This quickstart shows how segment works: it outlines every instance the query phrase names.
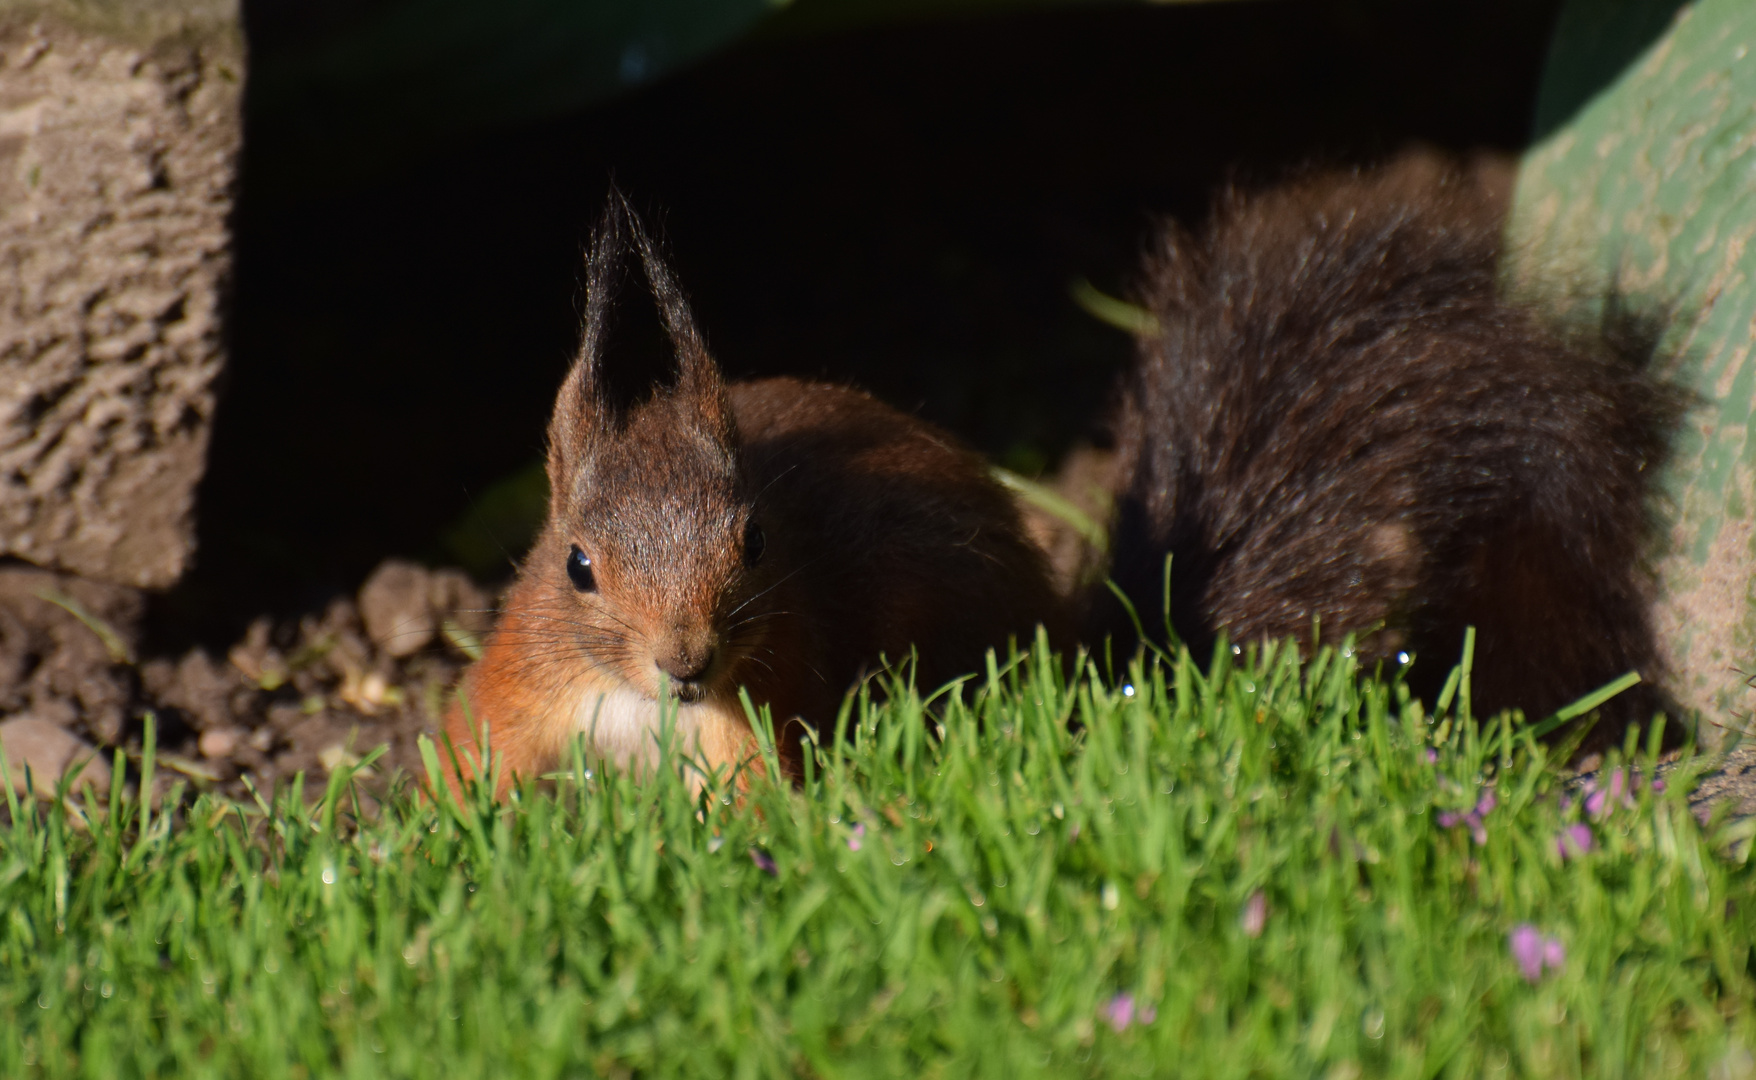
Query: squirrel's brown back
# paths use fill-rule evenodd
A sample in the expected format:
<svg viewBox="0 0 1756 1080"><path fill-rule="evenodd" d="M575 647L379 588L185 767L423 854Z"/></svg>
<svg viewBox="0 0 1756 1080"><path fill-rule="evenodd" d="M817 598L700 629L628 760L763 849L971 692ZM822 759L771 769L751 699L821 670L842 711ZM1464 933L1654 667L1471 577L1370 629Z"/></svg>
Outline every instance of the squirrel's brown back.
<svg viewBox="0 0 1756 1080"><path fill-rule="evenodd" d="M1458 658L1465 626L1478 628L1473 684L1478 713L1513 706L1539 717L1633 668L1651 680L1661 674L1647 612L1650 582L1642 566L1654 537L1650 484L1665 455L1678 400L1612 347L1558 334L1498 295L1499 214L1463 177L1408 164L1374 173L1318 175L1261 195L1226 194L1200 234L1167 227L1149 256L1141 298L1161 327L1140 341L1140 361L1125 385L1117 426L1120 481L1113 574L1151 628L1159 617L1165 556L1172 555L1172 624L1201 656L1222 629L1235 641L1356 635L1368 665L1416 653L1415 685L1430 690ZM1646 720L1659 699L1651 693L1626 694L1611 705L1618 720ZM1097 598L1093 626L1127 634L1117 607Z"/></svg>
<svg viewBox="0 0 1756 1080"><path fill-rule="evenodd" d="M863 674L878 670L880 656L896 664L915 654L917 684L927 689L982 668L989 647L1004 653L1011 637L1025 648L1040 622L1059 637L1058 605L1042 553L1029 538L1011 495L991 478L985 464L942 431L853 390L784 378L733 385L733 408L742 441L741 455L762 516L775 522L769 542L790 569L773 622L793 637L798 659L808 667L787 679L798 698L790 710L816 724L829 721L848 687Z"/></svg>

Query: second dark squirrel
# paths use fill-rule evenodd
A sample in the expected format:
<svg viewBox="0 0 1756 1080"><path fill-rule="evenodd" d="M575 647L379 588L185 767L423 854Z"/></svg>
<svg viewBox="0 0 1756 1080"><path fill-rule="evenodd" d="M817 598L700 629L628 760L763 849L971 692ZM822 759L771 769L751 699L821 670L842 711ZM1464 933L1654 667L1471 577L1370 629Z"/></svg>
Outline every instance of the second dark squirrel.
<svg viewBox="0 0 1756 1080"><path fill-rule="evenodd" d="M1113 575L1150 629L1162 608L1166 555L1172 556L1170 621L1201 659L1222 630L1234 641L1357 637L1366 668L1417 654L1413 684L1430 695L1459 655L1466 625L1479 631L1472 686L1478 715L1513 706L1539 718L1633 668L1647 684L1610 702L1600 742L1663 704L1653 684L1662 674L1648 613L1652 585L1644 566L1655 537L1651 486L1680 410L1678 398L1611 346L1557 334L1497 292L1500 214L1466 176L1415 158L1373 173L1319 174L1259 195L1224 194L1199 234L1168 226L1150 251L1139 299L1160 327L1143 338L1118 411ZM1099 594L1088 631L1132 634L1118 604Z"/></svg>

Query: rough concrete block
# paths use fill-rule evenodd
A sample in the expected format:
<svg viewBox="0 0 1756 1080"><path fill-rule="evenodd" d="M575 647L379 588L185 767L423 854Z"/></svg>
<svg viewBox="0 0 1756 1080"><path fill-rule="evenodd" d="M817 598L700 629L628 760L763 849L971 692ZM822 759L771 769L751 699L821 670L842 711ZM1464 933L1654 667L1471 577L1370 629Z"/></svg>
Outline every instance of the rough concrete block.
<svg viewBox="0 0 1756 1080"><path fill-rule="evenodd" d="M0 3L0 554L143 588L166 586L179 576L192 554L195 488L202 474L214 405L214 383L224 363L223 310L231 261L229 230L239 148L243 55L235 4L142 2L137 5L25 8Z"/></svg>

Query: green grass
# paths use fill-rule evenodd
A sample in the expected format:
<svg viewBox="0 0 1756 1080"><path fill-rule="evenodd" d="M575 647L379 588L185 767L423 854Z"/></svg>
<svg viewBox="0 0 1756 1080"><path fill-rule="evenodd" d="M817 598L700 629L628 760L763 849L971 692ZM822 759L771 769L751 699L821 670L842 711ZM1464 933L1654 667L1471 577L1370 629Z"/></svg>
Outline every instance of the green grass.
<svg viewBox="0 0 1756 1080"><path fill-rule="evenodd" d="M106 807L17 806L0 847L0 1075L126 1077L1175 1075L1197 1077L1743 1076L1756 1069L1751 950L1756 883L1724 829L1697 826L1680 780L1589 818L1538 746L1503 723L1426 717L1397 684L1364 679L1337 653L1302 667L1289 650L1138 669L1125 690L1092 675L1069 682L1039 655L942 697L925 723L918 697L857 706L850 743L826 747L803 793L758 785L743 804L715 791L701 804L672 772L643 784L584 770L498 809L482 798L442 807L405 793L366 815L342 772L311 806L297 786L247 807L200 796L167 817L112 792ZM1562 943L1566 959L1532 983L1519 972L1507 937L1521 922ZM1487 784L1499 804L1481 820L1484 844L1438 818L1476 805ZM1589 825L1592 851L1563 860L1555 837L1570 822ZM1135 1022L1117 1031L1107 1011L1123 993L1136 1004Z"/></svg>

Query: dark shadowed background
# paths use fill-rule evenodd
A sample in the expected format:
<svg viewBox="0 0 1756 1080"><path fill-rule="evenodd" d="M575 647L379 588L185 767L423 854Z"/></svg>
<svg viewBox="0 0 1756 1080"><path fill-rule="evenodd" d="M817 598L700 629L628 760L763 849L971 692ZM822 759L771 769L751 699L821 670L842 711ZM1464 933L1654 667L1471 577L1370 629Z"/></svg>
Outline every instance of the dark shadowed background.
<svg viewBox="0 0 1756 1080"><path fill-rule="evenodd" d="M158 606L160 638L228 640L264 606L295 612L355 586L387 554L465 563L490 578L518 554L516 475L538 457L550 399L575 346L580 255L612 177L663 231L716 355L732 376L790 373L852 382L950 428L1014 469L1041 471L1077 440L1099 438L1107 388L1130 343L1071 301L1075 278L1122 294L1154 216L1199 217L1217 183L1268 179L1298 163L1366 160L1418 141L1455 150L1523 148L1556 2L1361 0L1071 7L820 31L808 0L718 53L638 90L565 115L447 135L442 123L416 137L330 86L305 93L277 60L349 29L350 7L262 0L244 5L251 55L230 363L201 498L196 572ZM420 70L401 87L418 98Z"/></svg>

